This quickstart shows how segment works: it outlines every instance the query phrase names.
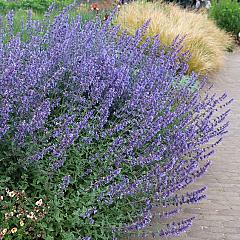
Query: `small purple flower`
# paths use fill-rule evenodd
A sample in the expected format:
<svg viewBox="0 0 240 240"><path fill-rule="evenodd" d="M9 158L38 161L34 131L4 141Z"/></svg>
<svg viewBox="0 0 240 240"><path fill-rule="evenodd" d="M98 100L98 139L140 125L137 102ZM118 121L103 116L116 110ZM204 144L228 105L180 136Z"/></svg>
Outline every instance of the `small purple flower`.
<svg viewBox="0 0 240 240"><path fill-rule="evenodd" d="M59 189L61 193L64 193L67 189L71 182L71 176L69 175L65 176L64 176L60 185L59 184Z"/></svg>

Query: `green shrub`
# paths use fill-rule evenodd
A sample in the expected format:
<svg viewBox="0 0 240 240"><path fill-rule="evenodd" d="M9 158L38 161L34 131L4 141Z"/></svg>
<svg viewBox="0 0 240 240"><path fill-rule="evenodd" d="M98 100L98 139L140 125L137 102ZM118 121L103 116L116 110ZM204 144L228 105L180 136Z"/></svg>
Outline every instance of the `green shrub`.
<svg viewBox="0 0 240 240"><path fill-rule="evenodd" d="M12 2L11 2L4 0L0 0L0 12L6 12L10 10L24 9L24 10L28 9L32 9L33 11L40 12L44 12L48 9L51 4L55 3L57 7L63 8L64 7L72 3L74 1L72 0L30 0L20 0Z"/></svg>
<svg viewBox="0 0 240 240"><path fill-rule="evenodd" d="M52 1L48 0L22 0L20 3L21 8L26 9L34 9L36 11L42 12L44 11L51 5Z"/></svg>
<svg viewBox="0 0 240 240"><path fill-rule="evenodd" d="M219 27L226 30L227 31L233 33L237 35L240 31L240 5L238 1L236 0L222 0L216 1L218 0L213 0L212 5L209 12L210 17L214 19Z"/></svg>

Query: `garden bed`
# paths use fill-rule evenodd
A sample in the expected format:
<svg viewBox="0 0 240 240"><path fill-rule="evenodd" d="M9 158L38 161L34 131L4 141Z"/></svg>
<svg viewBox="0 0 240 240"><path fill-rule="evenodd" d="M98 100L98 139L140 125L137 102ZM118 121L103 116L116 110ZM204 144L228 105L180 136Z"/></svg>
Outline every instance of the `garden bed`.
<svg viewBox="0 0 240 240"><path fill-rule="evenodd" d="M188 71L189 54L181 52L182 43L177 37L165 48L156 37L145 38L145 34L149 26L147 22L133 34L129 35L113 24L115 13L106 20L95 18L91 21L83 21L80 16L71 15L65 10L52 19L50 12L40 21L33 20L30 14L18 31L14 31L14 15L10 12L6 17L6 24L1 27L0 42L0 129L0 239L29 240L49 240L53 239L66 240L93 240L120 239L125 236L137 233L141 236L168 236L179 235L191 226L193 218L182 219L177 223L173 221L167 226L160 226L157 230L145 231L156 216L160 217L176 215L184 205L196 203L205 197L205 187L186 193L181 192L206 172L210 164L209 158L227 130L228 107L231 101L225 93L219 96L207 92L203 94L199 92L204 86L204 81L198 74ZM166 209L164 216L152 215L152 208L157 205ZM215 117L214 113L220 108L226 110Z"/></svg>

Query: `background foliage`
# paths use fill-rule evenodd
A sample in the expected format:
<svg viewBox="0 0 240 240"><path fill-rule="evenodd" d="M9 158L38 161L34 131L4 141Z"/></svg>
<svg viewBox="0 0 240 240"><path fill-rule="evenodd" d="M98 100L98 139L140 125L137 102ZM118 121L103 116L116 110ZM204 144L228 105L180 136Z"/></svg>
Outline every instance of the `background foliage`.
<svg viewBox="0 0 240 240"><path fill-rule="evenodd" d="M212 6L209 13L211 18L214 19L219 27L226 30L227 31L236 35L240 32L240 3L236 0L222 0L216 1L218 0L213 0L212 2Z"/></svg>
<svg viewBox="0 0 240 240"><path fill-rule="evenodd" d="M18 0L14 1L0 0L0 11L2 11L6 12L10 10L25 9L25 10L30 9L34 10L32 11L42 12L46 11L51 4L56 4L56 6L61 7L61 8L70 4L73 3L73 0Z"/></svg>

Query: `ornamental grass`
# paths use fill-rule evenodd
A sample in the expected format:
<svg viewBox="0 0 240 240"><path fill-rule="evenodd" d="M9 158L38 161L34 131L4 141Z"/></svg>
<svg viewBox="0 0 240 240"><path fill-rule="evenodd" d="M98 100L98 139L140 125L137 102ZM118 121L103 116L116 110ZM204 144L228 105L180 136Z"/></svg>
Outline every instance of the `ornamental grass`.
<svg viewBox="0 0 240 240"><path fill-rule="evenodd" d="M141 237L179 235L191 226L193 218L183 219L178 223L173 221L167 227L163 224L155 231L147 231L146 227L155 219L161 222L165 217L177 214L183 205L196 203L205 197L205 187L184 193L180 192L203 175L210 165L210 158L228 128L227 120L229 100L225 93L218 96L210 93L200 94L198 90L204 88L204 80L197 89L198 74L193 73L188 76L186 83L182 84L188 68L188 53L178 53L182 46L179 40L175 39L166 52L157 37L148 39L139 47L148 28L147 22L131 36L126 33L120 34L120 28L112 25L112 15L103 23L100 19L83 23L80 16L72 19L66 9L51 22L47 13L44 22L33 21L30 16L17 34L13 33L13 16L10 12L6 18L8 23L6 28L1 26L0 39L0 208L0 239L47 240L51 239L66 240L95 240L118 239L131 234ZM152 213L152 208L157 205L164 207L164 211Z"/></svg>
<svg viewBox="0 0 240 240"><path fill-rule="evenodd" d="M160 3L135 2L124 6L120 10L116 22L121 25L122 29L126 30L129 34L133 35L136 30L146 21L150 19L151 20L146 36L153 36L158 35L160 40L164 45L169 46L176 36L185 37L182 51L188 51L191 53L191 57L188 62L189 66L189 72L194 71L203 74L216 71L223 65L225 52L232 44L232 39L222 30L218 29L214 22L207 18L207 14L188 11L182 9L176 5Z"/></svg>

